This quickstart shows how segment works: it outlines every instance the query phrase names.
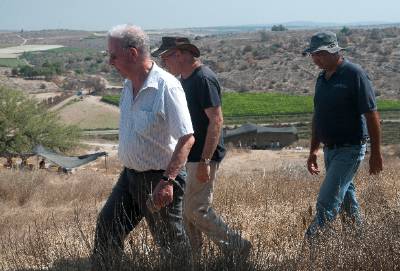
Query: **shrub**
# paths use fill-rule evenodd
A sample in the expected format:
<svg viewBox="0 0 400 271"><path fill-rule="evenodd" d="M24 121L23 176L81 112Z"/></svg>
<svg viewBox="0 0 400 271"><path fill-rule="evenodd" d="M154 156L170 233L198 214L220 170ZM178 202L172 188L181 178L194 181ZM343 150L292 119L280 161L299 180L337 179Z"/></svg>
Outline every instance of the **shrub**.
<svg viewBox="0 0 400 271"><path fill-rule="evenodd" d="M262 30L264 31L260 31L260 36L261 42L265 42L269 40L270 38L266 30Z"/></svg>
<svg viewBox="0 0 400 271"><path fill-rule="evenodd" d="M271 27L271 31L287 31L288 29L281 24L279 25L274 25Z"/></svg>
<svg viewBox="0 0 400 271"><path fill-rule="evenodd" d="M57 115L53 112L49 112L36 101L29 98L22 92L0 86L0 153L18 153L31 152L33 147L38 144L51 148L57 148L61 150L66 150L75 146L80 135L79 129L76 126L64 125L60 123Z"/></svg>
<svg viewBox="0 0 400 271"><path fill-rule="evenodd" d="M248 45L246 45L243 49L242 53L244 54L248 52L251 52L253 48L252 47L249 43Z"/></svg>
<svg viewBox="0 0 400 271"><path fill-rule="evenodd" d="M347 36L351 34L351 32L350 28L349 28L345 26L343 26L343 27L340 31L340 33L346 35Z"/></svg>

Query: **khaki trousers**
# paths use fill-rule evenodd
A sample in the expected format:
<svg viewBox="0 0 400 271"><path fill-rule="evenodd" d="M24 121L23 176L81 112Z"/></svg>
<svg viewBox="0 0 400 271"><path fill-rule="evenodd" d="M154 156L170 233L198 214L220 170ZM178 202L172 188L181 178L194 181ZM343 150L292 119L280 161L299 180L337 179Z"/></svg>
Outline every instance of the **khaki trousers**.
<svg viewBox="0 0 400 271"><path fill-rule="evenodd" d="M223 252L227 252L241 246L244 242L240 235L228 228L228 227L220 216L216 214L212 207L213 197L213 191L216 181L216 176L219 164L215 162L211 162L210 167L210 180L204 184L196 179L196 172L198 163L194 162L188 162L186 165L187 175L187 182L184 197L184 204L183 209L185 229L190 241L193 254L198 256L201 252L202 242L202 232L206 235L214 242L218 245Z"/></svg>

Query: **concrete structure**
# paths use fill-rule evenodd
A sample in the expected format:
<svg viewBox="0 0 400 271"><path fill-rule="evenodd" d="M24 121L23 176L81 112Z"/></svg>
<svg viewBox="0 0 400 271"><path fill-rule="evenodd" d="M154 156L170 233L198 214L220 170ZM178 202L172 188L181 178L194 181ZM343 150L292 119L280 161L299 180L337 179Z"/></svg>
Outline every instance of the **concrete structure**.
<svg viewBox="0 0 400 271"><path fill-rule="evenodd" d="M241 147L257 149L268 149L281 148L292 144L298 140L297 130L294 126L286 127L266 127L250 123L241 126L235 129L228 130L224 130L224 141L226 145L232 145L236 147Z"/></svg>

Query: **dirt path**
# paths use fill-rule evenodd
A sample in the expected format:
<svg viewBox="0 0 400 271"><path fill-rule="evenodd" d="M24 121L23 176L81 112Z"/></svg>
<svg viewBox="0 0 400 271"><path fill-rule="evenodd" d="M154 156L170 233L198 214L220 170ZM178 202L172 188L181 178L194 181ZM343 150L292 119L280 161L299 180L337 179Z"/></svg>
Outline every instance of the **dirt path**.
<svg viewBox="0 0 400 271"><path fill-rule="evenodd" d="M50 111L56 111L63 107L66 104L70 101L76 98L79 98L75 95L74 95L70 97L61 102L50 108Z"/></svg>
<svg viewBox="0 0 400 271"><path fill-rule="evenodd" d="M219 172L220 175L229 176L235 175L239 173L249 175L256 173L269 174L267 173L282 166L290 164L304 166L308 154L308 150L295 150L278 150L274 151L268 150L232 150L228 151L227 155L221 164ZM108 152L110 158L117 158L118 142L114 141L84 141L80 143L88 145L92 151L104 151Z"/></svg>
<svg viewBox="0 0 400 271"><path fill-rule="evenodd" d="M94 96L88 95L90 96L86 96L85 99L89 104L94 104L99 105L104 108L106 108L111 111L119 114L119 107L117 106L112 105L101 101L101 98L103 97L98 96Z"/></svg>
<svg viewBox="0 0 400 271"><path fill-rule="evenodd" d="M119 108L116 106L106 103L102 102L101 99L103 97L97 96L87 95L89 96L84 96L83 99L84 103L88 106L93 105L100 106L103 108L105 108L115 113L118 113L119 115ZM58 104L51 108L52 111L55 111L61 108L70 101L76 98L80 99L80 97L76 95L73 95L62 102Z"/></svg>
<svg viewBox="0 0 400 271"><path fill-rule="evenodd" d="M15 35L17 36L23 40L23 42L19 45L22 46L26 44L28 40L22 37L21 35L17 34Z"/></svg>
<svg viewBox="0 0 400 271"><path fill-rule="evenodd" d="M261 172L265 174L268 172L287 164L303 165L304 164L308 154L307 150L259 150L242 150L244 151L231 150L221 164L220 169L220 173L228 176L237 174L239 172L249 174Z"/></svg>

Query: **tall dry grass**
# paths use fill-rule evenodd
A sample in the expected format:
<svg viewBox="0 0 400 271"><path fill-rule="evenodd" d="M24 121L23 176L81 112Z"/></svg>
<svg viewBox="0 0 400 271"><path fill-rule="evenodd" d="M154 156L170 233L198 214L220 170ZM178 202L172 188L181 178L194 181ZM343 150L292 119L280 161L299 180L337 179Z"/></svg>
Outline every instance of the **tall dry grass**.
<svg viewBox="0 0 400 271"><path fill-rule="evenodd" d="M231 175L226 174L219 177L215 193L215 207L228 223L253 242L253 250L247 263L235 262L223 256L211 242L206 242L201 265L197 266L197 270L391 270L400 269L400 212L399 199L400 185L398 181L400 174L400 162L398 158L387 158L384 174L372 177L367 173L366 162L356 178L356 185L365 223L361 234L345 227L345 223L339 218L330 226L335 230L320 239L316 246L310 249L303 237L314 212L315 201L322 176L313 177L308 174L304 166L294 163L283 166L267 172L255 171L251 174L238 172ZM114 163L116 169L107 175L102 172L95 172L89 169L79 171L72 175L60 175L43 171L25 172L0 170L0 270L90 270L89 257L92 249L96 216L117 178L118 163ZM154 244L147 227L143 221L126 240L126 253L121 270L164 270L158 249Z"/></svg>

